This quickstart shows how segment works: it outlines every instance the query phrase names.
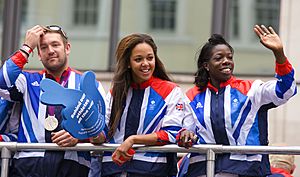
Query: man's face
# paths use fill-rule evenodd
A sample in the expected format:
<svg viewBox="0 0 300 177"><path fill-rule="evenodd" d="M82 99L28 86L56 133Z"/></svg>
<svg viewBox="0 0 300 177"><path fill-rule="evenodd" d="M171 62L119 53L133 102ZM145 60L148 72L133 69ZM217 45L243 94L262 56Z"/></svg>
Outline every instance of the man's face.
<svg viewBox="0 0 300 177"><path fill-rule="evenodd" d="M64 44L61 35L58 33L46 33L45 35L41 36L39 43L39 56L42 63L45 68L46 69L52 72L60 71L66 69L68 62L68 58L70 51L70 45L68 42L65 46Z"/></svg>

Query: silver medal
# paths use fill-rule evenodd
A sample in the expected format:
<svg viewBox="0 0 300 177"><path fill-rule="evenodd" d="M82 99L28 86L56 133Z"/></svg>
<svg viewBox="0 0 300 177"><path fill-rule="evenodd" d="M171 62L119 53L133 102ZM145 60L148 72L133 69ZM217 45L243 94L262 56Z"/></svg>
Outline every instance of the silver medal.
<svg viewBox="0 0 300 177"><path fill-rule="evenodd" d="M44 126L46 130L51 131L55 130L58 126L58 121L56 117L54 116L53 116L47 115L49 116L45 119L45 123Z"/></svg>

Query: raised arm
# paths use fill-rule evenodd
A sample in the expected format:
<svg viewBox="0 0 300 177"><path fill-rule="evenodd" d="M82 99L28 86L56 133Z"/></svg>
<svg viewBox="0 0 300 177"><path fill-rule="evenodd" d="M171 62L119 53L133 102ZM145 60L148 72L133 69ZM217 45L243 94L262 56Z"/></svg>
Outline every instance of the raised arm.
<svg viewBox="0 0 300 177"><path fill-rule="evenodd" d="M40 38L40 36L44 34L43 29L44 28L38 25L37 25L27 31L26 34L25 38L24 43L21 48L10 57L4 64L1 68L0 71L0 88L4 89L8 89L9 88L13 85L15 85L15 82L20 73L21 73L24 66L27 62L27 59L34 48L36 48ZM20 88L19 91L21 90Z"/></svg>
<svg viewBox="0 0 300 177"><path fill-rule="evenodd" d="M256 82L258 89L254 97L253 103L255 102L260 105L267 104L271 102L278 106L283 104L287 102L290 98L296 94L297 90L296 83L294 77L294 70L284 53L283 46L280 38L277 34L272 27L268 27L268 28L263 25L255 25L254 31L259 38L261 43L267 48L271 50L274 54L276 61L275 69L277 81L273 80L266 82L263 84Z"/></svg>

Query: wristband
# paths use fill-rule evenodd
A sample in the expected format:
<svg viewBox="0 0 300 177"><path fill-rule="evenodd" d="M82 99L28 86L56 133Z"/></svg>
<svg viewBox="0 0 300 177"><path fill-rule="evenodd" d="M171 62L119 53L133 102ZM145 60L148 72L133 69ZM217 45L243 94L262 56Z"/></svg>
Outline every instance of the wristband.
<svg viewBox="0 0 300 177"><path fill-rule="evenodd" d="M31 53L33 52L32 48L27 45L28 44L23 44L21 48L20 47L20 51L25 52L23 53L27 54L28 58L30 54Z"/></svg>

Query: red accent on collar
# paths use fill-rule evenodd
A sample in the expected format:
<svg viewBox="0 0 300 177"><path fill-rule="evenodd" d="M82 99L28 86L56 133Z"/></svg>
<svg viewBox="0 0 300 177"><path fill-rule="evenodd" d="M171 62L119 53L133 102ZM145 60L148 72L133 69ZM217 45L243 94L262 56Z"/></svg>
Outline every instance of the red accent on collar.
<svg viewBox="0 0 300 177"><path fill-rule="evenodd" d="M134 83L131 84L131 87L135 89L144 89L151 85L152 81L153 83L154 78L153 75L150 79L140 84Z"/></svg>
<svg viewBox="0 0 300 177"><path fill-rule="evenodd" d="M231 76L230 79L226 80L228 81L222 82L220 84L220 88L226 87L228 85L235 80L235 77L233 76ZM207 85L208 88L216 92L218 92L218 89L212 85L210 81L209 81Z"/></svg>
<svg viewBox="0 0 300 177"><path fill-rule="evenodd" d="M45 69L41 72L44 73L45 73L46 78L48 78L54 80L59 83L61 84L62 82L63 81L68 77L71 71L71 69L69 66L62 74L60 78L56 78L52 75L48 73Z"/></svg>
<svg viewBox="0 0 300 177"><path fill-rule="evenodd" d="M195 86L193 86L193 87L189 89L186 93L186 95L190 101L192 101L196 95L200 93L201 92L203 92L201 91L206 89L202 89L200 92L199 87Z"/></svg>

